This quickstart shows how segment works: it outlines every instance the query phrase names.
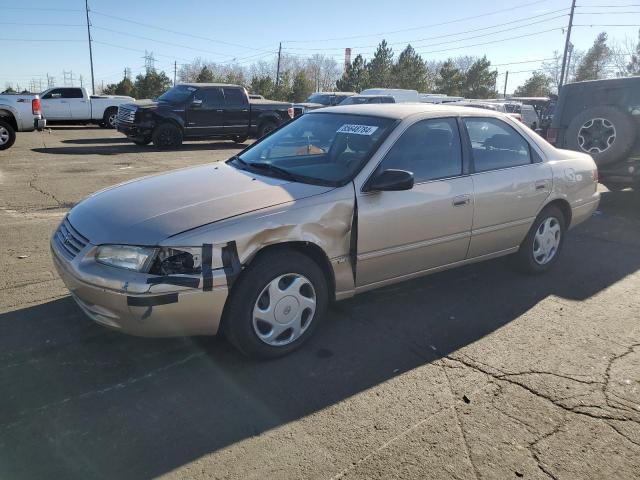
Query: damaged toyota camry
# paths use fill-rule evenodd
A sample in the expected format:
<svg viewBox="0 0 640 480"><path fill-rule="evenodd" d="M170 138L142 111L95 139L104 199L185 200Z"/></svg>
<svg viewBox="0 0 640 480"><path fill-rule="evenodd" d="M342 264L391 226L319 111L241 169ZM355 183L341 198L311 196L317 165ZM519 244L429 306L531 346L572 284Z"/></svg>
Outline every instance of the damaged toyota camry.
<svg viewBox="0 0 640 480"><path fill-rule="evenodd" d="M225 162L203 165L139 179L97 192L75 206L52 235L51 246L55 266L80 308L96 322L120 331L143 336L180 336L224 334L243 354L267 359L285 354L302 345L320 325L331 301L345 299L363 291L469 263L507 255L522 272L543 273L557 263L567 230L588 218L599 204L596 166L589 155L556 149L522 124L496 112L451 106L393 104L334 107L303 114Z"/></svg>

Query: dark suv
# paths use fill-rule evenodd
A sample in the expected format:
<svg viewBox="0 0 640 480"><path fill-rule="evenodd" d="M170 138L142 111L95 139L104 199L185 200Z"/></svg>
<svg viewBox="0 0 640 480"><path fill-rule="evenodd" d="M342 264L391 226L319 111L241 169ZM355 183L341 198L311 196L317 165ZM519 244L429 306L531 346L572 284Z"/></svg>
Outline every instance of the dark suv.
<svg viewBox="0 0 640 480"><path fill-rule="evenodd" d="M547 131L547 139L558 148L564 148L589 153L598 165L601 183L611 189L640 184L640 136L638 132L640 124L640 77L623 78L581 82L563 85L554 112L551 126Z"/></svg>

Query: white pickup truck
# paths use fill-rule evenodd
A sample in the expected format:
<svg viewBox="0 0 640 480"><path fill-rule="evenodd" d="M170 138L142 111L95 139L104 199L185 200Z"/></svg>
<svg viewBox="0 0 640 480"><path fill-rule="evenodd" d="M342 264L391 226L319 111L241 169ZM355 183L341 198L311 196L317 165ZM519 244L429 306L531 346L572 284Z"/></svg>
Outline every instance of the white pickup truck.
<svg viewBox="0 0 640 480"><path fill-rule="evenodd" d="M114 129L119 105L134 102L134 98L128 96L94 95L89 96L86 89L77 87L56 87L44 91L40 94L43 114L49 123L55 122L74 123L79 124L96 123L103 127Z"/></svg>
<svg viewBox="0 0 640 480"><path fill-rule="evenodd" d="M46 125L46 120L42 119L41 108L41 102L38 95L28 94L0 94L0 150L4 150L10 148L16 140L16 132L23 132L36 130L42 130Z"/></svg>

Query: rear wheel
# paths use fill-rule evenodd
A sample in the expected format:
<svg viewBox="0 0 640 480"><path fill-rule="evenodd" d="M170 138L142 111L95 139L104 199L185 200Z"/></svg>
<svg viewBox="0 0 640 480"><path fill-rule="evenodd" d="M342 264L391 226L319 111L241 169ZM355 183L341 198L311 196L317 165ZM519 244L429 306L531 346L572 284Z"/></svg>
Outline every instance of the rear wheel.
<svg viewBox="0 0 640 480"><path fill-rule="evenodd" d="M311 336L326 313L328 305L328 290L326 278L317 263L302 253L289 250L282 250L259 257L243 272L233 289L225 313L223 328L227 339L244 354L256 358L275 358L289 353L299 347Z"/></svg>
<svg viewBox="0 0 640 480"><path fill-rule="evenodd" d="M516 254L512 258L515 267L524 273L535 274L543 273L550 269L556 262L563 244L566 227L566 221L562 212L556 207L552 205L547 207L539 214Z"/></svg>
<svg viewBox="0 0 640 480"><path fill-rule="evenodd" d="M152 135L152 139L154 146L158 149L170 149L179 147L182 143L183 138L181 130L173 123L164 123L156 127Z"/></svg>
<svg viewBox="0 0 640 480"><path fill-rule="evenodd" d="M4 150L10 148L14 144L16 137L15 131L12 126L8 123L0 119L0 150Z"/></svg>
<svg viewBox="0 0 640 480"><path fill-rule="evenodd" d="M231 139L235 142L235 143L240 144L244 143L247 139L249 137L243 136L236 136Z"/></svg>
<svg viewBox="0 0 640 480"><path fill-rule="evenodd" d="M116 128L116 124L118 109L113 107L105 110L102 121L100 126L104 126L105 128L114 129Z"/></svg>
<svg viewBox="0 0 640 480"><path fill-rule="evenodd" d="M144 146L148 145L152 141L151 137L143 137L145 138L137 139L132 139L133 143L140 146Z"/></svg>
<svg viewBox="0 0 640 480"><path fill-rule="evenodd" d="M266 121L260 125L258 132L258 137L260 138L266 135L267 135L276 129L277 129L277 125L276 122L272 121Z"/></svg>

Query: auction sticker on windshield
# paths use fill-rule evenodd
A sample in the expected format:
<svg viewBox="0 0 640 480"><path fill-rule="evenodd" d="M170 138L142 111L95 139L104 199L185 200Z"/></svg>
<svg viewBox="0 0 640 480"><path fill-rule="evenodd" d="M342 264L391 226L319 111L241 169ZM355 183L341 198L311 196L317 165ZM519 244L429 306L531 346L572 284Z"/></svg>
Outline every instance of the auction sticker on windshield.
<svg viewBox="0 0 640 480"><path fill-rule="evenodd" d="M347 133L359 135L366 135L368 136L373 134L378 128L377 126L372 126L352 124L344 124L336 133Z"/></svg>

